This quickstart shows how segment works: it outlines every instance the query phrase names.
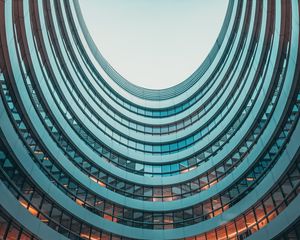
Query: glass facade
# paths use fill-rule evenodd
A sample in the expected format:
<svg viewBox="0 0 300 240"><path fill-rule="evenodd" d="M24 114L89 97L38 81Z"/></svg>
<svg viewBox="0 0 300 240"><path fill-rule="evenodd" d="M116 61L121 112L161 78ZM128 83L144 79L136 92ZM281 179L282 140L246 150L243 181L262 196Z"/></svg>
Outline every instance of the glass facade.
<svg viewBox="0 0 300 240"><path fill-rule="evenodd" d="M214 46L204 62L189 78L172 88L161 90L149 90L131 84L114 70L97 49L87 30L77 1L28 1L0 0L0 220L0 238L7 239L237 239L299 239L300 195L300 123L299 119L300 99L299 0L269 1L230 1L222 29Z"/></svg>

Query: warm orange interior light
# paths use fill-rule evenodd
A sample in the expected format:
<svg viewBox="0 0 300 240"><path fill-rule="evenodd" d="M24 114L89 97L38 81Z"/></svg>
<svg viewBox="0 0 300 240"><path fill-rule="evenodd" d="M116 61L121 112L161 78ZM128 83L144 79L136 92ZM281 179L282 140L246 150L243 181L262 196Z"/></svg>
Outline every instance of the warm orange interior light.
<svg viewBox="0 0 300 240"><path fill-rule="evenodd" d="M22 200L19 200L19 202L23 207L27 208L28 203Z"/></svg>
<svg viewBox="0 0 300 240"><path fill-rule="evenodd" d="M172 224L173 222L173 220L171 219L164 219L164 223L167 224Z"/></svg>
<svg viewBox="0 0 300 240"><path fill-rule="evenodd" d="M29 206L28 208L28 203L27 202L23 200L19 200L20 204L29 211L32 215L36 216L38 213L38 211L30 205Z"/></svg>
<svg viewBox="0 0 300 240"><path fill-rule="evenodd" d="M172 197L167 197L163 199L165 200L163 201L172 201Z"/></svg>
<svg viewBox="0 0 300 240"><path fill-rule="evenodd" d="M206 185L202 187L201 188L202 192L203 190L207 190L209 187L210 186Z"/></svg>
<svg viewBox="0 0 300 240"><path fill-rule="evenodd" d="M106 187L106 184L102 183L104 182L99 181L98 184L103 187Z"/></svg>
<svg viewBox="0 0 300 240"><path fill-rule="evenodd" d="M87 234L82 233L81 232L80 237L87 239L90 239L90 236Z"/></svg>
<svg viewBox="0 0 300 240"><path fill-rule="evenodd" d="M78 199L76 199L76 203L82 206L83 204L84 206L84 202L82 200Z"/></svg>
<svg viewBox="0 0 300 240"><path fill-rule="evenodd" d="M90 176L90 179L95 182L97 183L97 179L92 176Z"/></svg>
<svg viewBox="0 0 300 240"><path fill-rule="evenodd" d="M41 214L40 214L39 218L42 222L47 223L50 221L46 218Z"/></svg>
<svg viewBox="0 0 300 240"><path fill-rule="evenodd" d="M111 221L112 221L112 216L105 214L104 213L104 217L103 215L104 219Z"/></svg>
<svg viewBox="0 0 300 240"><path fill-rule="evenodd" d="M185 169L180 171L181 174L185 173L189 171L189 169Z"/></svg>
<svg viewBox="0 0 300 240"><path fill-rule="evenodd" d="M214 186L214 185L219 181L215 180L210 183L210 187Z"/></svg>
<svg viewBox="0 0 300 240"><path fill-rule="evenodd" d="M189 171L191 171L197 168L198 167L194 166L190 168L189 167Z"/></svg>

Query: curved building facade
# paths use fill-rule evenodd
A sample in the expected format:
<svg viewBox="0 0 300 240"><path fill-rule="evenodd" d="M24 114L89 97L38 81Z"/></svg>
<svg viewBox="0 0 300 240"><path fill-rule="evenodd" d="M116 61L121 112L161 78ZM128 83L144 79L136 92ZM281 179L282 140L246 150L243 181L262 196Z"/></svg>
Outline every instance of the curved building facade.
<svg viewBox="0 0 300 240"><path fill-rule="evenodd" d="M190 77L174 87L161 90L150 90L133 85L116 72L99 52L89 34L81 13L78 0L0 0L0 239L195 239L200 240L227 239L300 239L300 126L299 115L300 103L299 0L230 0L223 26L214 46L204 62Z"/></svg>

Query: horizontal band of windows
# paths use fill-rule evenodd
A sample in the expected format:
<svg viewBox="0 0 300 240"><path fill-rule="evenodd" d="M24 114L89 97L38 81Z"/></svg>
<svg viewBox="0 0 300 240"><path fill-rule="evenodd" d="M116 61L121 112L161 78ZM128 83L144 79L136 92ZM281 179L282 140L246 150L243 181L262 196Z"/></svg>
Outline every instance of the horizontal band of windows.
<svg viewBox="0 0 300 240"><path fill-rule="evenodd" d="M284 211L295 198L299 195L300 189L300 174L299 170L300 166L300 159L298 156L297 163L298 164L294 164L289 172L285 178L278 184L276 188L261 201L257 204L254 207L232 221L209 232L193 237L189 237L189 239L194 240L198 239L202 240L236 238L240 239L244 239L263 228L270 222L276 218L280 213Z"/></svg>
<svg viewBox="0 0 300 240"><path fill-rule="evenodd" d="M30 187L26 182L21 176L17 177L13 174L21 174L21 171L15 171L17 168L17 166L13 166L7 163L3 165L10 166L14 171L7 172L11 178L15 181L20 180L18 184L23 186L23 193L26 194L26 197L19 198L19 195L17 191L13 191L19 199L20 203L30 211L33 215L41 217L40 220L45 219L45 222L47 222L47 218L44 217L44 215L39 215L39 209L45 209L41 203L41 202L49 204L49 201L44 201L42 195L41 197L34 186ZM290 171L288 175L288 179L281 180L282 187L281 189L277 187L276 192L276 198L272 199L273 198L269 198L264 202L277 208L281 206L282 207L281 203L278 203L278 201L286 201L290 202L296 195L295 193L299 192L300 186L300 158L298 158L296 165L292 166ZM261 217L263 212L260 211L261 209L269 209L271 208L255 207L255 214ZM1 159L8 160L5 155L4 151L1 151ZM265 216L268 216L269 213L268 210L265 210ZM168 225L170 225L169 219L167 218ZM6 181L6 183L10 184L10 181ZM56 219L61 219L61 215ZM259 221L262 218L258 218L257 223ZM26 199L31 199L30 201L26 201ZM36 204L41 207L35 207ZM293 191L293 195L289 194ZM160 227L156 228L160 230ZM165 229L169 229L168 227ZM191 223L187 224L190 225Z"/></svg>
<svg viewBox="0 0 300 240"><path fill-rule="evenodd" d="M275 141L275 145L271 146L268 153L264 159L265 160L264 164L259 162L257 166L256 164L254 167L254 171L253 172L248 174L246 182L247 181L249 185L250 184L247 188L245 183L247 183L243 180L239 183L243 184L240 186L242 190L240 191L245 193L249 192L244 188L246 187L246 189L248 188L252 189L255 182L255 178L256 180L260 179L259 174L267 174L263 171L269 171L270 169L271 162L275 160L277 158L276 153L278 155L280 153L280 149L284 148L284 144L283 146L282 144L280 148L278 147L276 142ZM226 204L219 209L214 209L213 213L210 213L206 216L215 216L210 214L212 214L219 213L217 212L221 213L223 208L224 207L228 208L232 203L226 202ZM61 186L60 186L62 189L67 188L74 184L75 189L79 189L75 185L73 181L72 184L68 185L70 183L67 181L65 185ZM294 117L290 117L288 122L286 125L290 127L294 124L289 123L291 122L289 121L294 121L297 119ZM81 199L78 199L80 205L84 205L85 206L89 209L88 205ZM67 176L60 175L62 174L58 172L60 177L59 178L60 181L63 181L62 180L66 181L68 179L64 178ZM238 191L236 194L240 192L239 188L235 188L234 187L233 192ZM224 200L225 200L223 197L222 202L220 198L219 202L225 204ZM188 208L187 209L183 211L188 214L189 212ZM214 200L214 204L219 201L216 199L212 199ZM10 168L10 164L3 164L3 166L9 166ZM204 206L206 206L206 212L208 206L206 202ZM108 208L114 207L112 205L108 205ZM175 214L174 216L174 221L172 222L176 223L175 218ZM102 200L96 201L97 202L103 202ZM80 191L80 195L84 194ZM95 211L99 213L99 209ZM159 217L158 213L154 213L158 216ZM296 110L294 114L298 113ZM133 220L126 220L127 222ZM14 178L18 180L18 177ZM117 208L121 210L123 208ZM188 220L192 222L192 219ZM181 226L179 225L175 225L179 227ZM140 219L141 216L138 215ZM77 199L77 197L74 198ZM212 202L209 203L212 204ZM59 184L62 185L61 183ZM239 198L241 197L240 195ZM167 212L166 215L168 214Z"/></svg>
<svg viewBox="0 0 300 240"><path fill-rule="evenodd" d="M0 206L0 239L9 239L14 240L12 239L31 240L38 240L38 238L37 238L29 232L23 228L7 214L5 213L5 209L4 211Z"/></svg>

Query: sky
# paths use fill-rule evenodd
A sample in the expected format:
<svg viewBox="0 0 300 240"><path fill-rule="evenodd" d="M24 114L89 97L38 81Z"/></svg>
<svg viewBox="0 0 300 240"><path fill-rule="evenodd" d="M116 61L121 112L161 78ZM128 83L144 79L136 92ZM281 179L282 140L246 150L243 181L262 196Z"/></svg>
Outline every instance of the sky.
<svg viewBox="0 0 300 240"><path fill-rule="evenodd" d="M152 89L161 89L173 86L181 82L190 76L201 64L211 49L216 40L221 28L226 12L228 4L228 0L79 0L82 12L89 31L102 55L105 57L112 67L116 70L125 78L136 85Z"/></svg>

